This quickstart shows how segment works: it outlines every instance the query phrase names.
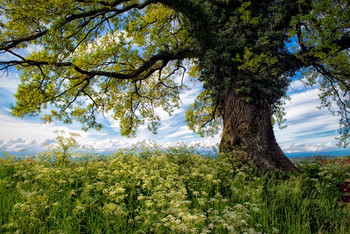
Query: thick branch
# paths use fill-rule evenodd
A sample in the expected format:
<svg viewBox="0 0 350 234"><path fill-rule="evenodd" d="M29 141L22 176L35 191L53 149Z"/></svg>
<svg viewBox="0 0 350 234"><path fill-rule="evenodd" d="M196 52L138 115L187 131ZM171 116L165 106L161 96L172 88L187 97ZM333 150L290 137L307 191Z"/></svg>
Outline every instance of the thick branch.
<svg viewBox="0 0 350 234"><path fill-rule="evenodd" d="M321 60L322 59L314 55L320 52L327 54L332 50L330 48L326 48L316 49L312 47L308 47L301 50L297 55L305 66L313 65L315 63ZM338 47L338 52L340 52L349 48L350 48L350 34L348 33L341 38L337 40L333 40L330 44L337 45Z"/></svg>
<svg viewBox="0 0 350 234"><path fill-rule="evenodd" d="M114 12L116 15L124 13L135 8L140 9L140 10L150 5L150 4L158 2L157 0L153 0L145 1L144 3L140 4L135 3L127 6L121 9L114 8L120 4L129 1L127 0L120 0L112 3L106 6L100 2L104 6L100 8L85 12L77 14L73 14L66 17L62 23L61 21L59 26L61 27L75 20L89 17L99 15L104 15L108 13ZM29 42L37 39L47 34L51 30L47 29L38 33L34 33L29 36L3 42L0 45L0 51L14 48L18 45L24 42ZM55 25L55 23L52 24ZM84 1L79 1L82 2Z"/></svg>
<svg viewBox="0 0 350 234"><path fill-rule="evenodd" d="M71 67L76 71L82 74L87 75L91 77L96 76L102 76L120 79L139 80L143 80L149 77L155 72L163 68L164 68L164 63L167 63L172 60L182 59L189 58L195 58L197 53L191 49L183 49L183 50L172 52L163 51L152 57L139 66L138 68L131 72L127 73L112 72L95 70L88 71L81 68L71 62L49 62L45 61L25 60L17 61L19 60L5 61L0 61L0 65L5 67L1 69L6 69L11 66L21 65L22 66L46 66L67 67Z"/></svg>
<svg viewBox="0 0 350 234"><path fill-rule="evenodd" d="M27 37L23 37L15 40L3 42L0 46L0 51L2 50L6 50L14 48L21 43L25 42L29 42L39 38L45 35L49 30L44 30L44 31L37 33L31 35Z"/></svg>
<svg viewBox="0 0 350 234"><path fill-rule="evenodd" d="M115 8L119 3L128 2L124 0L120 1L116 1L112 4L106 7L103 7L99 9L92 10L90 11L77 14L73 14L65 18L66 21L69 22L77 19L84 18L98 14L106 14L112 12L119 14L125 13L126 12L130 10L135 8L140 9L142 9L153 3L154 3L158 2L156 0L152 0L146 1L142 4L137 4L137 3L129 5L121 9L115 9Z"/></svg>

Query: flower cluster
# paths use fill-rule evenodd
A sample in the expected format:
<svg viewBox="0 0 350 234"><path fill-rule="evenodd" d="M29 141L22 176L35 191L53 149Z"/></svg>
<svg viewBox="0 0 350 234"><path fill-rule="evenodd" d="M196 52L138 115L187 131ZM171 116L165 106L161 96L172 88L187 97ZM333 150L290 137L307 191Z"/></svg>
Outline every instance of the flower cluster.
<svg viewBox="0 0 350 234"><path fill-rule="evenodd" d="M287 211L289 204L296 214L298 207L307 204L305 197L298 200L298 196L304 193L305 180L301 176L290 179L272 178L273 173L263 176L249 166L237 166L234 160L224 156L210 157L196 153L191 149L182 147L166 149L155 147L148 149L138 147L137 150L122 150L106 156L89 156L71 153L70 158L66 160L56 160L55 152L49 151L31 159L4 158L0 162L0 176L1 222L1 228L8 232L26 232L30 233L53 232L75 233L82 232L104 233L112 232L143 233L277 233L291 227L266 217L273 206L273 212L281 210ZM282 211L283 215L275 220L287 220L289 214L284 215ZM278 214L269 214L273 217ZM4 200L7 196L6 206Z"/></svg>

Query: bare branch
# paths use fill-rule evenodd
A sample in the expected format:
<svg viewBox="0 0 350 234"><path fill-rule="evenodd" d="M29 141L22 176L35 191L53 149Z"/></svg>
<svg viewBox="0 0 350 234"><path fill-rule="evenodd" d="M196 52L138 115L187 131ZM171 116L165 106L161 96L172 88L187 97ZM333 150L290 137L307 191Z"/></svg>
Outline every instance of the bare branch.
<svg viewBox="0 0 350 234"><path fill-rule="evenodd" d="M346 88L344 96L345 96L350 89L349 83L348 85L344 80L340 79L335 76L328 70L323 66L320 64L315 64L312 66L314 66L318 73L322 74L323 76L324 77L330 81L330 83L334 83L337 82L344 86ZM342 75L346 75L348 74L340 74ZM349 76L349 74L347 75Z"/></svg>

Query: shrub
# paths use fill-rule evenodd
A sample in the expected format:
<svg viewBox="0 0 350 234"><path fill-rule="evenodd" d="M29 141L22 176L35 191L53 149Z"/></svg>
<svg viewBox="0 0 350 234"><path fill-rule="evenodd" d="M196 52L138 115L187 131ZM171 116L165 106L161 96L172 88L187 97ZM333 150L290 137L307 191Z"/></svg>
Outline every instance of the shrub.
<svg viewBox="0 0 350 234"><path fill-rule="evenodd" d="M350 216L339 204L337 191L328 188L332 181L327 176L337 170L331 166L320 167L319 178L315 178L307 173L300 175L275 172L263 172L246 165L238 165L235 161L224 155L213 157L205 153L197 153L195 149L181 146L164 149L154 144L151 148L138 145L137 148L119 151L106 156L100 156L70 151L70 157L63 162L56 159L63 154L58 148L39 154L35 161L17 160L13 158L6 158L0 161L0 213L2 229L6 232L40 233L49 232L79 233L81 232L96 233L120 232L127 233L254 233L262 232L269 233L311 233L316 232L343 233L350 228L347 220Z"/></svg>

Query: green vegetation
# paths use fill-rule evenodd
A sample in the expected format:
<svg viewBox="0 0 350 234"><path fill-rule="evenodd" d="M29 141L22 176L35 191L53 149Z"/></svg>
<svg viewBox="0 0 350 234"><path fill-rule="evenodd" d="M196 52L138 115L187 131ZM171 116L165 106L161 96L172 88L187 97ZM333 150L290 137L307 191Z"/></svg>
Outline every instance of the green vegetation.
<svg viewBox="0 0 350 234"><path fill-rule="evenodd" d="M186 106L185 118L189 128L203 136L216 134L222 128L221 151L235 157L247 156L258 166L269 169L278 169L288 172L297 169L282 152L274 136L271 118L281 126L285 112L283 108L289 85L298 77L306 86L320 89L321 106L339 117L339 144L345 147L350 143L350 68L349 58L350 40L350 11L349 0L145 0L0 0L0 61L0 71L10 74L12 68L21 70L20 83L15 94L16 102L12 107L12 115L20 117L41 115L44 122L61 121L65 123L80 122L84 130L102 128L102 116L107 115L119 123L121 136L135 136L139 126L146 124L151 132L157 133L160 124L161 110L171 114L182 105L180 94L192 88L198 95L192 103Z"/></svg>
<svg viewBox="0 0 350 234"><path fill-rule="evenodd" d="M89 151L81 152L70 150L76 147L73 137L69 138L58 137L59 145L35 156L34 160L28 159L18 159L7 155L0 159L0 227L2 232L35 233L173 233L343 233L350 229L350 210L342 207L337 184L350 176L350 165L337 162L324 164L312 163L298 165L304 173L299 174L293 173L287 174L276 171L268 171L256 170L248 165L243 165L223 154L213 157L199 153L191 148L180 146L165 149L155 146L148 148L138 144L134 149L122 150L106 156L99 156Z"/></svg>

